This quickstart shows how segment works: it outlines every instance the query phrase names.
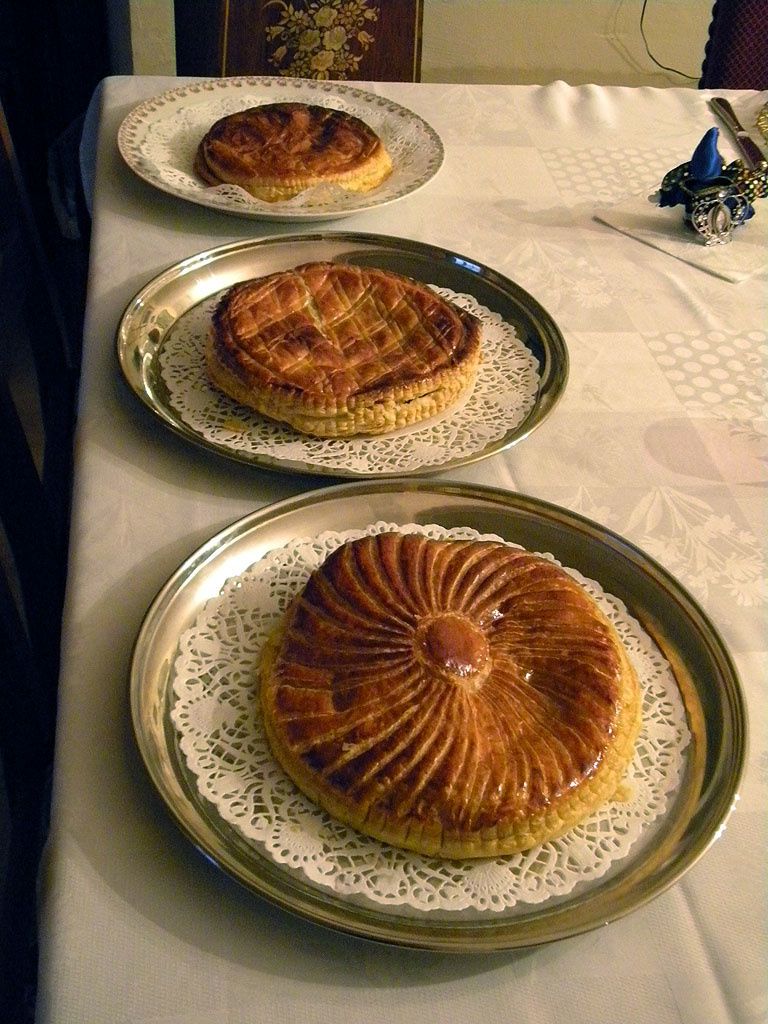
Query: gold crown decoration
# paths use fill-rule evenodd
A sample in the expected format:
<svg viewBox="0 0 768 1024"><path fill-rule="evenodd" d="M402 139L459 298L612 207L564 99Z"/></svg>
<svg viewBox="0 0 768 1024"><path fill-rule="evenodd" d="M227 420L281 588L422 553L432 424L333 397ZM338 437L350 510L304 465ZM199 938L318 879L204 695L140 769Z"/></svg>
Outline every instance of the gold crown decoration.
<svg viewBox="0 0 768 1024"><path fill-rule="evenodd" d="M689 161L677 165L665 174L658 192L651 196L651 201L662 207L684 205L684 222L700 235L706 245L729 243L732 239L734 229L744 224L755 215L753 201L768 196L768 162L764 161L756 168L747 168L742 160L736 160L726 165L717 148L719 132L716 126L705 133Z"/></svg>

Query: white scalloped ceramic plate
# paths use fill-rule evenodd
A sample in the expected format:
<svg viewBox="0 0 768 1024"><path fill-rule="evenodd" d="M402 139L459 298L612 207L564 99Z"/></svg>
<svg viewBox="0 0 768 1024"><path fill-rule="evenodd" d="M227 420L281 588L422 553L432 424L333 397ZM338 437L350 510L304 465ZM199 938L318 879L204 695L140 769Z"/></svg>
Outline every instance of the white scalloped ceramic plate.
<svg viewBox="0 0 768 1024"><path fill-rule="evenodd" d="M123 121L118 132L118 149L129 167L144 181L173 196L229 214L265 220L300 221L331 220L378 207L406 197L430 181L441 167L444 155L443 145L436 131L414 112L386 98L341 83L280 78L234 77L199 81L173 89L141 103ZM381 137L393 158L394 171L382 185L368 193L360 194L334 189L332 194L314 193L285 202L265 203L252 198L244 190L230 186L208 187L194 175L193 162L198 143L214 121L228 113L265 103L286 101L311 103L342 109L362 119Z"/></svg>

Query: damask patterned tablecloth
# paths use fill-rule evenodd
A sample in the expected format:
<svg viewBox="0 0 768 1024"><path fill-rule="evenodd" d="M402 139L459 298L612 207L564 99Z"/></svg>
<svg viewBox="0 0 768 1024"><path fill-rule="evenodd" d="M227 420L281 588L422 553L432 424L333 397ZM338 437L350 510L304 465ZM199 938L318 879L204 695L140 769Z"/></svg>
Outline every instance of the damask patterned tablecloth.
<svg viewBox="0 0 768 1024"><path fill-rule="evenodd" d="M93 241L76 456L76 477L51 836L41 880L41 965L38 1019L46 1023L340 1022L495 1021L661 1024L757 1023L766 1019L765 858L768 747L766 743L766 387L768 343L766 271L732 284L597 222L597 212L655 188L666 170L687 159L712 120L704 92L551 84L537 87L379 84L369 87L417 112L437 130L445 146L445 165L426 187L398 202L323 227L411 238L457 251L512 278L549 310L565 336L571 363L566 393L547 422L511 450L439 478L506 487L574 510L628 538L667 567L703 606L731 649L750 710L750 747L739 800L721 835L683 878L653 902L605 928L532 950L473 956L408 951L342 936L292 917L242 889L206 861L178 833L147 780L131 735L126 683L132 647L146 607L180 561L217 530L258 506L320 486L319 478L265 473L195 449L159 425L121 382L114 352L115 329L129 300L155 274L188 255L234 239L293 233L302 226L237 219L161 193L134 176L115 148L118 125L136 103L179 83L167 78L116 77L103 82L91 106L83 155L86 182L93 182ZM737 92L730 97L741 111L756 110L765 97ZM734 156L723 135L723 156Z"/></svg>

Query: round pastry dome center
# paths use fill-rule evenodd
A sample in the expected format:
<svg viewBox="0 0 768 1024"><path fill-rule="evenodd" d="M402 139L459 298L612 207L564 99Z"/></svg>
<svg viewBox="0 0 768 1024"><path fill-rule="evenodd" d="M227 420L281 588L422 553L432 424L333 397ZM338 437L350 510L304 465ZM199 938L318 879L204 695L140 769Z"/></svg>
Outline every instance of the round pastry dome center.
<svg viewBox="0 0 768 1024"><path fill-rule="evenodd" d="M471 685L479 683L487 670L489 661L489 649L487 640L482 630L467 616L455 613L447 613L432 617L422 622L417 632L417 645L422 658L433 668L458 681L463 681Z"/></svg>

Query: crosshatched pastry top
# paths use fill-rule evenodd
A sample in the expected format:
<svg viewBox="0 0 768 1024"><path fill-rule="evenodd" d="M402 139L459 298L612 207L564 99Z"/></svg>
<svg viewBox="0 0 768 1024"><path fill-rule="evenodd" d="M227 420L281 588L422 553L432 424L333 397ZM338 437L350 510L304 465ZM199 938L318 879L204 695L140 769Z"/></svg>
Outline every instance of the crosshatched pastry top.
<svg viewBox="0 0 768 1024"><path fill-rule="evenodd" d="M346 111L298 102L282 102L257 106L225 116L212 125L199 144L195 160L195 171L208 185L231 184L239 186L256 198L268 202L287 200L315 185L331 183L353 192L368 192L382 183L392 171L391 159L381 139L365 122Z"/></svg>
<svg viewBox="0 0 768 1024"><path fill-rule="evenodd" d="M419 422L442 411L468 393L474 385L480 357L481 329L478 318L438 295L433 289L409 278L382 270L318 261L235 285L222 297L214 312L206 350L207 371L213 383L232 399L305 433L322 437L379 434Z"/></svg>
<svg viewBox="0 0 768 1024"><path fill-rule="evenodd" d="M368 835L414 852L451 858L494 856L526 849L563 834L616 794L632 757L640 723L640 686L617 632L584 587L551 560L499 542L432 540L420 534L384 533L343 544L315 571L266 645L261 664L261 703L267 737L274 755L299 788L333 816Z"/></svg>

